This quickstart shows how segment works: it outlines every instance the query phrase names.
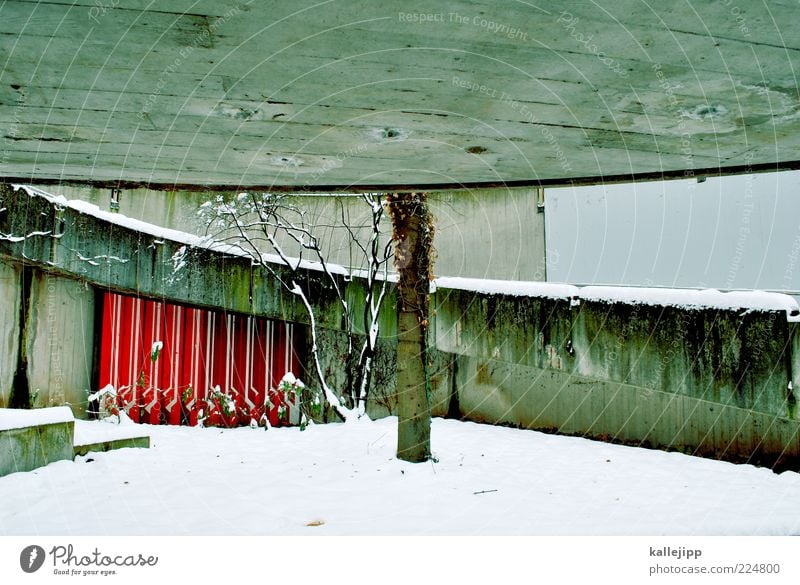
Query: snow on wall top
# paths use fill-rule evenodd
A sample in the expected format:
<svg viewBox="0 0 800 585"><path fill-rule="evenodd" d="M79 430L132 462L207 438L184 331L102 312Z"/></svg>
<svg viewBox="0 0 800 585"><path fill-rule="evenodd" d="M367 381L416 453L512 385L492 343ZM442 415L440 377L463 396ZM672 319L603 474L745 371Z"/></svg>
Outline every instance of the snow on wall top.
<svg viewBox="0 0 800 585"><path fill-rule="evenodd" d="M589 286L579 287L567 284L553 283L508 281L444 277L436 279L436 287L448 289L466 290L487 294L500 294L514 296L528 296L570 300L573 305L578 304L582 300L637 305L670 306L686 309L699 309L777 311L786 311L787 321L800 322L800 308L794 298L785 294L760 291L739 291L723 292L713 289L706 290L612 286Z"/></svg>
<svg viewBox="0 0 800 585"><path fill-rule="evenodd" d="M32 186L13 184L13 189L22 189L32 196L40 196L57 205L75 210L82 214L98 218L104 221L156 237L165 239L193 246L202 246L206 239L189 233L162 227L116 213L101 210L97 205L81 200L68 200L64 196L52 194Z"/></svg>
<svg viewBox="0 0 800 585"><path fill-rule="evenodd" d="M502 294L512 296L527 296L569 300L578 295L580 289L573 285L557 283L492 280L474 278L452 277L437 277L434 282L437 288L464 290L487 294Z"/></svg>
<svg viewBox="0 0 800 585"><path fill-rule="evenodd" d="M739 291L723 292L713 289L706 290L612 286L587 286L581 287L560 283L510 281L455 277L439 277L434 280L431 287L432 293L437 288L465 290L486 294L497 294L570 300L574 306L582 300L614 303L670 306L687 309L698 309L703 308L725 310L785 311L789 322L800 322L800 306L791 296L779 293L759 291ZM122 215L101 210L96 205L80 200L70 200L27 185L12 185L17 189L22 188L30 195L41 196L58 205L65 206L87 215L163 239L234 255L249 256L243 249L227 244L219 244L211 239L154 225ZM359 277L364 271L350 270L340 265L328 264L328 268L332 273ZM301 269L322 270L319 262L287 258L292 263L298 262ZM278 254L262 254L262 260L277 264L284 264ZM389 275L390 282L396 280L396 275Z"/></svg>
<svg viewBox="0 0 800 585"><path fill-rule="evenodd" d="M202 237L190 233L159 226L120 214L102 210L97 205L81 200L68 200L64 196L52 194L32 186L13 184L13 189L22 189L32 196L40 196L57 205L70 208L82 214L97 218L112 224L120 226L164 240L168 240L197 248L206 249L235 256L251 258L252 253L238 246L219 242L209 237ZM299 262L298 268L312 270L322 270L322 265L318 262L290 257L286 259L295 267ZM344 267L337 264L327 263L327 268L331 273L347 276L351 273ZM270 254L264 253L261 259L265 262L281 265L285 265L278 254Z"/></svg>
<svg viewBox="0 0 800 585"><path fill-rule="evenodd" d="M22 409L0 408L0 431L45 425L70 422L74 422L74 417L70 408L66 406L61 406L57 407L53 407L30 409Z"/></svg>
<svg viewBox="0 0 800 585"><path fill-rule="evenodd" d="M736 291L724 292L714 289L697 290L693 289L652 288L599 286L587 286L580 289L580 298L587 300L616 303L670 306L685 308L710 308L726 310L747 309L765 311L785 310L788 317L800 320L800 309L797 302L790 296L785 294L760 291Z"/></svg>

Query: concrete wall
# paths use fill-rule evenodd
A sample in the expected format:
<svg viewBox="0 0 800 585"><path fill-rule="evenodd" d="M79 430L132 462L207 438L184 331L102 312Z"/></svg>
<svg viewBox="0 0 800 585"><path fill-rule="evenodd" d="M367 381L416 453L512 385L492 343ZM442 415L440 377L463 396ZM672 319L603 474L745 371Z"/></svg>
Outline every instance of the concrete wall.
<svg viewBox="0 0 800 585"><path fill-rule="evenodd" d="M0 430L0 476L18 472L30 471L56 461L73 459L74 421L37 425L23 428Z"/></svg>
<svg viewBox="0 0 800 585"><path fill-rule="evenodd" d="M30 197L22 191L13 191L0 184L0 202L8 211L0 214L0 233L16 235L35 234L21 241L0 240L0 258L18 263L24 261L42 271L83 281L93 285L153 298L162 298L199 306L225 308L229 310L308 323L302 303L275 283L275 277L263 271L253 269L248 259L193 248L188 249L182 244L109 223L71 209L59 210L42 197ZM334 297L318 273L308 272L305 280L312 302L323 309L321 324L336 328L341 326L341 315ZM182 251L186 252L180 269L176 270L173 257ZM277 266L275 271L285 275L285 271ZM342 278L340 285L344 288L346 284Z"/></svg>
<svg viewBox="0 0 800 585"><path fill-rule="evenodd" d="M713 457L800 466L800 423L797 410L800 386L800 341L796 324L787 322L785 311L686 310L673 307L582 301L576 307L568 300L469 292L440 288L434 293L431 338L432 401L437 414L679 450ZM58 214L47 201L4 191L5 206L15 212L0 214L0 232L7 234L31 230L59 229L60 237L31 238L23 242L0 241L0 257L18 260L23 257L43 271L80 277L91 284L149 296L306 323L308 319L299 301L243 259L190 249L186 268L174 274L171 259L181 244L167 241L156 245L154 238L68 210ZM344 342L341 311L325 282L310 271L305 276L321 329L319 341L335 386L346 383L340 352ZM376 367L379 371L370 411L377 416L393 410L396 316L393 292L384 307ZM355 307L364 296L363 281L341 282ZM88 263L81 258L111 255L126 260Z"/></svg>
<svg viewBox="0 0 800 585"><path fill-rule="evenodd" d="M797 465L800 461L800 421L797 416L799 348L795 323L787 323L785 311L686 310L670 307L582 301L578 307L565 300L470 293L439 288L435 300L435 343L438 350L455 354L455 397L459 414L467 419L580 435L731 459Z"/></svg>
<svg viewBox="0 0 800 585"><path fill-rule="evenodd" d="M18 266L0 260L0 408L7 407L10 399L14 375L17 364L19 346L20 270Z"/></svg>
<svg viewBox="0 0 800 585"><path fill-rule="evenodd" d="M546 281L545 248L545 220L544 208L537 208L538 191L534 189L506 189L502 190L473 190L465 193L439 192L429 194L431 210L436 219L436 233L434 241L436 256L434 271L437 276L454 276L509 280Z"/></svg>
<svg viewBox="0 0 800 585"><path fill-rule="evenodd" d="M545 226L543 209L538 208L538 191L534 189L507 189L503 190L475 190L467 192L433 192L429 196L431 210L437 221L434 245L437 252L435 271L437 275L498 279L542 281L546 280L545 261ZM323 243L329 261L347 266L362 267L363 258L342 226L343 215L363 241L369 233L370 218L369 207L359 196L338 197L298 195L290 197L291 202L306 211L310 223L320 226L315 232ZM161 192L139 189L122 192L119 208L120 214L160 226L196 234L205 234L206 227L197 214L200 205L213 197L214 193L182 192ZM43 190L69 198L89 201L103 210L109 210L110 190L47 185ZM284 237L281 242L289 254L297 254L291 241ZM380 229L388 236L392 230L386 217Z"/></svg>
<svg viewBox="0 0 800 585"><path fill-rule="evenodd" d="M25 369L31 406L42 407L70 404L76 416L84 416L91 382L94 341L94 288L79 280L31 269L30 290L24 295L21 279L22 266L0 259L0 273L6 277L0 281L2 304L0 315L0 408L9 405L16 370L19 366L19 338L22 333L27 361ZM23 307L23 298L28 309L24 318L20 313ZM20 322L24 323L24 330L20 330Z"/></svg>
<svg viewBox="0 0 800 585"><path fill-rule="evenodd" d="M32 277L31 306L27 338L29 362L28 367L28 381L31 392L37 397L36 406L70 405L76 416L85 417L87 398L91 385L94 343L94 289L85 282L36 271Z"/></svg>
<svg viewBox="0 0 800 585"><path fill-rule="evenodd" d="M123 190L119 202L119 214L164 227L195 233L203 227L197 214L200 205L213 197L214 193L178 191L155 191L146 189ZM81 187L61 185L42 185L44 191L63 196L68 199L77 199L90 202L105 211L110 211L111 190L92 187Z"/></svg>

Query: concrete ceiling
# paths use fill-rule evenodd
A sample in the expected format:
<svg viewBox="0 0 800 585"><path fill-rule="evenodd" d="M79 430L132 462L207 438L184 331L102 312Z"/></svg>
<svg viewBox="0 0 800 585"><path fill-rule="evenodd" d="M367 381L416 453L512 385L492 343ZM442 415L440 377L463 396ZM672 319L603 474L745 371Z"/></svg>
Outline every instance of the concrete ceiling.
<svg viewBox="0 0 800 585"><path fill-rule="evenodd" d="M800 4L794 1L700 0L628 0L544 2L508 1L385 2L346 0L274 2L103 0L6 1L0 2L0 176L17 181L199 187L329 190L556 184L800 167Z"/></svg>

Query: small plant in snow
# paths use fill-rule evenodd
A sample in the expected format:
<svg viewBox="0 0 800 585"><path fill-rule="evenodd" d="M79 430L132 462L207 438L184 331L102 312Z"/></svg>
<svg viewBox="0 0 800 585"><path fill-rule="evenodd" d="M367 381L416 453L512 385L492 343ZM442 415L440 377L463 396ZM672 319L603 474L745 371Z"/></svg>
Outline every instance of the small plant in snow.
<svg viewBox="0 0 800 585"><path fill-rule="evenodd" d="M205 400L205 407L200 413L198 417L198 423L207 427L234 427L239 425L239 410L236 399L222 392L219 386L216 386L209 391Z"/></svg>
<svg viewBox="0 0 800 585"><path fill-rule="evenodd" d="M97 408L98 418L107 422L111 422L119 424L126 420L129 420L125 413L123 400L118 395L113 385L109 384L103 388L89 395L88 400L90 403L97 402Z"/></svg>
<svg viewBox="0 0 800 585"><path fill-rule="evenodd" d="M300 400L300 391L306 386L289 371L281 380L277 388L271 388L267 393L265 400L265 404L259 413L258 423L268 429L275 425L287 425L291 424L290 417L290 409L298 407ZM271 418L270 413L274 413Z"/></svg>
<svg viewBox="0 0 800 585"><path fill-rule="evenodd" d="M305 403L303 399L311 394L302 381L296 378L293 373L289 372L281 379L278 385L267 392L264 406L254 408L249 411L251 423L250 427L261 426L268 430L274 426L292 425L291 415L292 411L299 412L299 425L302 431L309 425L309 413L314 412L318 415L321 411L321 399L318 393Z"/></svg>
<svg viewBox="0 0 800 585"><path fill-rule="evenodd" d="M132 394L132 388L120 387L119 404L134 422L142 422L146 420L148 416L146 406L150 404L152 400L152 396L148 396L151 391L148 386L144 363L140 368L134 388L136 392ZM162 340L157 340L151 346L149 358L151 363L155 363L159 358L164 345ZM157 420L151 420L152 423L157 423Z"/></svg>

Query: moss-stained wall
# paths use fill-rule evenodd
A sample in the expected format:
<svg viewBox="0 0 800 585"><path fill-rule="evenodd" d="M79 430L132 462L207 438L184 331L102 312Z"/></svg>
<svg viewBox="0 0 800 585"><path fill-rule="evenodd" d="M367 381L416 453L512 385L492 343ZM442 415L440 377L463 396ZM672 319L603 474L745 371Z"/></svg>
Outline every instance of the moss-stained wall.
<svg viewBox="0 0 800 585"><path fill-rule="evenodd" d="M0 311L0 408L8 407L11 394L14 375L17 364L19 344L19 319L21 284L21 272L18 266L0 260L0 302L2 307Z"/></svg>
<svg viewBox="0 0 800 585"><path fill-rule="evenodd" d="M439 288L434 299L436 348L455 354L457 412L465 418L668 448L738 460L756 460L766 463L800 461L800 421L797 414L798 348L796 324L787 322L786 311L739 311L581 301L485 294Z"/></svg>
<svg viewBox="0 0 800 585"><path fill-rule="evenodd" d="M69 405L76 416L85 417L91 385L95 339L94 324L94 307L95 290L84 282L37 271L32 277L30 317L27 324L28 383L33 404L38 407Z"/></svg>
<svg viewBox="0 0 800 585"><path fill-rule="evenodd" d="M370 392L367 401L367 414L373 418L379 418L396 413L395 392L397 364L397 343L394 336L382 337L378 341L372 367L372 378ZM344 332L327 329L319 330L317 342L320 348L322 367L329 385L333 388L341 389L346 388L355 374L345 363L347 340ZM431 348L429 355L430 394L433 416L447 416L452 392L452 355ZM312 364L306 364L303 380L311 387L318 386Z"/></svg>
<svg viewBox="0 0 800 585"><path fill-rule="evenodd" d="M252 268L249 259L194 247L110 223L68 208L60 209L42 197L30 197L22 190L14 191L8 186L0 184L0 202L5 209L0 215L0 232L14 237L0 240L0 258L30 264L48 272L76 278L97 286L151 298L162 298L203 307L219 307L238 312L254 314L308 324L307 312L297 297L278 285L275 277L264 270ZM309 292L309 301L321 309L318 324L339 329L342 317L336 297L322 274L306 270L303 284ZM275 272L285 277L287 270L275 265ZM345 287L343 278L339 286Z"/></svg>

